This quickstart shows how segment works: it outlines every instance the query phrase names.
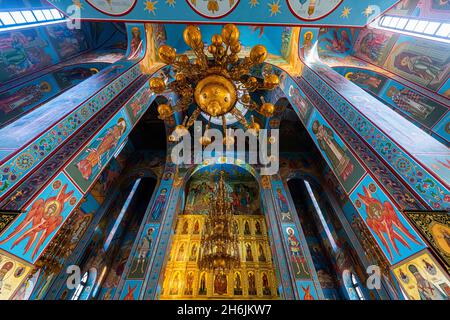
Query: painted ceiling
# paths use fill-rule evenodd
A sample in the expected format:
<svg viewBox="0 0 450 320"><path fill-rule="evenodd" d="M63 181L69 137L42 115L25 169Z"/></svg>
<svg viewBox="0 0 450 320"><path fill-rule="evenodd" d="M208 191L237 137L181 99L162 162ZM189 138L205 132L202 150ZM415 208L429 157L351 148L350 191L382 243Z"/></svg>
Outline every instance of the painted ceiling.
<svg viewBox="0 0 450 320"><path fill-rule="evenodd" d="M50 0L48 1L69 15L74 14L74 5L80 9L81 18L89 20L110 20L142 22L179 22L202 23L215 23L219 24L232 22L238 24L291 25L364 26L398 2L397 0L378 0L375 5L371 0L170 0L164 1L150 0Z"/></svg>

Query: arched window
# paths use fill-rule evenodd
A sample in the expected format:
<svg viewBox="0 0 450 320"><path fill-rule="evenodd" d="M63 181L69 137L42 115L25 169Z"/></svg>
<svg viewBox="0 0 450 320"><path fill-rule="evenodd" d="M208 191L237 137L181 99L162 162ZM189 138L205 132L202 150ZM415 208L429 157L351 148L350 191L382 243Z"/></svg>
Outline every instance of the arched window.
<svg viewBox="0 0 450 320"><path fill-rule="evenodd" d="M71 299L72 300L87 300L89 299L96 280L97 278L97 271L94 267L90 269L82 275L84 276L81 278L80 283L77 287Z"/></svg>
<svg viewBox="0 0 450 320"><path fill-rule="evenodd" d="M365 298L362 291L360 282L354 272L352 272L348 270L344 270L343 275L343 282L346 290L351 301L352 300L365 300Z"/></svg>
<svg viewBox="0 0 450 320"><path fill-rule="evenodd" d="M86 286L89 274L89 272L85 272L71 299L72 300L78 300L81 294L85 288Z"/></svg>
<svg viewBox="0 0 450 320"><path fill-rule="evenodd" d="M360 285L354 273L351 273L351 279L352 285L360 301L361 300L365 300L364 296L361 289Z"/></svg>

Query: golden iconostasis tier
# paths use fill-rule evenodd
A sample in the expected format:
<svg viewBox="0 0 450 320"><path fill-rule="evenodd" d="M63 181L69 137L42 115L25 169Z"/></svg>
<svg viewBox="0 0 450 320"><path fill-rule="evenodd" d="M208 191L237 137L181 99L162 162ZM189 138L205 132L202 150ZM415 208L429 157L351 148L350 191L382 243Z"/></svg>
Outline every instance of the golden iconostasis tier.
<svg viewBox="0 0 450 320"><path fill-rule="evenodd" d="M166 266L161 299L209 299L213 298L222 299L278 299L277 284L266 225L263 215L233 215L233 231L238 234L238 238L240 258L240 267L225 273L214 271L201 270L198 266L199 250L201 243L202 231L206 215L185 214L179 216L176 225L169 260Z"/></svg>

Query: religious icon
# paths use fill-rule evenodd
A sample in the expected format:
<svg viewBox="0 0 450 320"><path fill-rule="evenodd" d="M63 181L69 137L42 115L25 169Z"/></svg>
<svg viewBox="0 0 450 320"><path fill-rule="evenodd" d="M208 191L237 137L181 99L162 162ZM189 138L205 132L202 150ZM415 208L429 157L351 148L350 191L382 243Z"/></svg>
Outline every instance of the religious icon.
<svg viewBox="0 0 450 320"><path fill-rule="evenodd" d="M290 254L290 258L294 268L294 273L296 278L302 278L309 277L310 275L305 265L306 263L305 259L302 253L301 247L299 241L295 235L294 229L289 226L286 230L288 237L288 246Z"/></svg>
<svg viewBox="0 0 450 320"><path fill-rule="evenodd" d="M55 230L56 230L62 225L63 221L62 213L66 202L70 201L71 205L74 200L77 200L72 197L75 191L66 192L68 183L61 187L61 183L59 180L53 183L54 190L60 188L60 189L57 195L46 199L40 198L36 200L22 222L16 226L11 233L0 242L0 244L6 243L15 237L18 236L9 248L12 249L17 245L26 239L28 239L27 244L24 249L23 255L25 255L35 243L36 245L32 253L32 260L37 255L41 247ZM30 226L30 228L26 230L25 229Z"/></svg>
<svg viewBox="0 0 450 320"><path fill-rule="evenodd" d="M330 51L336 53L344 53L350 50L352 43L351 39L346 29L341 30L339 34L338 35L338 30L334 29L331 32L331 36L322 38L321 42L322 42L326 43L325 47Z"/></svg>
<svg viewBox="0 0 450 320"><path fill-rule="evenodd" d="M248 275L248 294L251 295L256 295L257 293L256 286L256 282L255 275L253 272L249 272Z"/></svg>
<svg viewBox="0 0 450 320"><path fill-rule="evenodd" d="M160 218L163 209L166 201L166 197L167 189L165 188L163 188L160 193L160 194L156 200L151 211L152 212L151 215L153 220L156 221Z"/></svg>
<svg viewBox="0 0 450 320"><path fill-rule="evenodd" d="M261 235L262 233L261 229L261 225L260 225L259 221L256 221L255 226L255 234L257 235Z"/></svg>
<svg viewBox="0 0 450 320"><path fill-rule="evenodd" d="M126 132L127 124L124 118L119 118L117 124L108 129L104 135L104 136L98 138L98 140L102 142L95 148L86 149L87 155L81 160L76 164L76 166L84 179L89 180L93 172L93 168L97 165L100 169L102 166L103 158L106 154L106 158L109 158L109 153L114 150L120 140L125 133Z"/></svg>
<svg viewBox="0 0 450 320"><path fill-rule="evenodd" d="M411 52L404 51L399 53L395 58L394 62L394 66L399 69L407 73L412 74L425 80L430 82L438 78L443 70L444 66L447 62L444 64L428 56L418 54Z"/></svg>
<svg viewBox="0 0 450 320"><path fill-rule="evenodd" d="M408 269L413 275L416 281L417 287L418 292L421 300L447 300L447 296L440 291L434 284L425 279L414 264L409 264Z"/></svg>
<svg viewBox="0 0 450 320"><path fill-rule="evenodd" d="M192 272L189 272L186 278L186 282L184 294L187 295L192 295L193 293L193 286L194 276Z"/></svg>
<svg viewBox="0 0 450 320"><path fill-rule="evenodd" d="M21 88L17 91L12 93L7 93L0 95L0 111L6 114L11 112L17 109L22 109L32 105L38 103L45 97L45 93L51 92L52 88L48 82L43 81L42 83L29 85Z"/></svg>
<svg viewBox="0 0 450 320"><path fill-rule="evenodd" d="M222 295L227 293L227 277L221 270L219 273L215 275L214 282L214 293L217 294Z"/></svg>
<svg viewBox="0 0 450 320"><path fill-rule="evenodd" d="M434 260L428 252L424 252L393 269L394 273L403 289L410 299L415 300L450 300L450 280L447 274Z"/></svg>
<svg viewBox="0 0 450 320"><path fill-rule="evenodd" d="M2 294L3 283L6 275L12 270L14 266L13 262L8 261L1 266L0 271L0 294Z"/></svg>
<svg viewBox="0 0 450 320"><path fill-rule="evenodd" d="M384 84L385 80L378 76L373 75L366 72L359 71L355 71L353 72L349 72L344 76L348 79L354 83L361 86L366 89L372 92L376 93L380 90L382 85Z"/></svg>
<svg viewBox="0 0 450 320"><path fill-rule="evenodd" d="M284 213L289 212L289 208L287 200L283 193L281 188L277 188L277 199L282 213Z"/></svg>
<svg viewBox="0 0 450 320"><path fill-rule="evenodd" d="M233 221L233 230L234 234L237 234L235 235L239 234L239 229L237 221Z"/></svg>
<svg viewBox="0 0 450 320"><path fill-rule="evenodd" d="M194 225L193 235L194 234L199 234L200 230L199 223L197 220Z"/></svg>
<svg viewBox="0 0 450 320"><path fill-rule="evenodd" d="M335 140L334 133L330 128L322 124L320 124L318 120L315 120L312 125L312 131L315 135L320 148L325 154L327 158L330 162L332 167L336 174L340 176L344 182L353 172L354 166L347 154L347 149L339 145L339 143Z"/></svg>
<svg viewBox="0 0 450 320"><path fill-rule="evenodd" d="M266 273L262 273L262 279L263 295L271 295L271 291L267 274Z"/></svg>
<svg viewBox="0 0 450 320"><path fill-rule="evenodd" d="M206 283L206 273L202 273L201 278L200 276L199 293L197 294L201 295L205 295L207 294Z"/></svg>
<svg viewBox="0 0 450 320"><path fill-rule="evenodd" d="M450 213L446 211L436 211L405 211L405 213L415 226L430 244L434 250L446 264L448 269L450 269Z"/></svg>
<svg viewBox="0 0 450 320"><path fill-rule="evenodd" d="M184 252L185 246L184 248L184 243L182 244L181 245L179 249L177 257L177 261L183 261L184 259Z"/></svg>
<svg viewBox="0 0 450 320"><path fill-rule="evenodd" d="M183 225L182 232L182 234L188 234L188 223L186 220Z"/></svg>
<svg viewBox="0 0 450 320"><path fill-rule="evenodd" d="M197 259L197 245L194 243L192 247L191 252L189 259L189 261L196 261Z"/></svg>
<svg viewBox="0 0 450 320"><path fill-rule="evenodd" d="M150 250L152 245L154 228L150 227L147 231L145 235L142 239L139 245L138 250L138 256L135 262L135 266L133 270L132 269L131 274L138 273L142 275L143 275L145 266L149 257Z"/></svg>
<svg viewBox="0 0 450 320"><path fill-rule="evenodd" d="M373 197L371 192L364 185L363 188L364 195L358 194L358 196L365 205L366 207L366 222L369 227L378 237L383 244L387 251L391 260L394 258L391 251L391 245L396 253L400 255L400 252L395 241L395 239L409 249L411 248L405 237L411 240L415 243L421 245L419 241L400 220L392 205L386 200L382 205L381 201Z"/></svg>
<svg viewBox="0 0 450 320"><path fill-rule="evenodd" d="M241 277L239 272L237 272L235 273L234 284L234 295L242 295L242 288Z"/></svg>
<svg viewBox="0 0 450 320"><path fill-rule="evenodd" d="M248 221L245 221L244 228L244 234L246 235L250 235L251 233Z"/></svg>
<svg viewBox="0 0 450 320"><path fill-rule="evenodd" d="M429 104L430 101L419 94L414 92L411 90L404 88L400 90L392 85L388 90L387 95L396 105L398 107L405 112L419 119L424 120L435 110L435 106Z"/></svg>
<svg viewBox="0 0 450 320"><path fill-rule="evenodd" d="M258 258L259 262L266 262L266 258L264 252L263 246L260 243L258 247L259 248L258 251L259 249L259 254Z"/></svg>
<svg viewBox="0 0 450 320"><path fill-rule="evenodd" d="M130 52L129 59L136 59L140 54L142 50L142 45L141 32L139 28L137 27L133 27L131 31L132 35L132 37L130 45L131 50Z"/></svg>
<svg viewBox="0 0 450 320"><path fill-rule="evenodd" d="M252 253L251 246L248 242L246 245L246 261L252 262L253 261L253 257Z"/></svg>
<svg viewBox="0 0 450 320"><path fill-rule="evenodd" d="M176 273L172 281L172 283L170 287L170 291L169 294L172 295L177 295L179 290L180 281L179 277L179 273Z"/></svg>

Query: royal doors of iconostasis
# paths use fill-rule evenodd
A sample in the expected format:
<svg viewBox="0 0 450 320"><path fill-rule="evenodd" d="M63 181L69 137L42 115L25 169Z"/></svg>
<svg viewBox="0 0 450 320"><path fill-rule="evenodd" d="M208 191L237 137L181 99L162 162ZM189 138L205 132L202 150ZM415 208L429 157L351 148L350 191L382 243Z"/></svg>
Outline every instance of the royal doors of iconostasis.
<svg viewBox="0 0 450 320"><path fill-rule="evenodd" d="M174 217L171 230L167 254L159 275L159 291L155 298L160 299L301 299L297 290L295 272L305 261L297 229L294 223L288 228L293 232L283 235L279 207L273 199L274 193L266 181L266 188L262 187L262 180L250 173L252 169L229 164L198 167L187 181L178 198L177 213ZM205 234L209 234L208 225L208 215L213 209L210 204L218 200L218 180L222 171L225 183L226 202L231 204L232 217L231 228L238 249L239 263L226 271L202 267L202 249L206 245ZM314 294L314 298L318 298L315 286L311 280L310 285ZM306 273L311 274L311 269Z"/></svg>

